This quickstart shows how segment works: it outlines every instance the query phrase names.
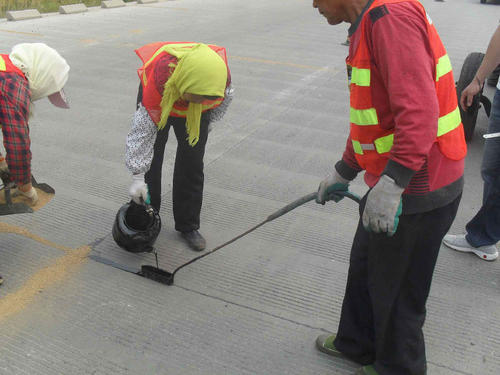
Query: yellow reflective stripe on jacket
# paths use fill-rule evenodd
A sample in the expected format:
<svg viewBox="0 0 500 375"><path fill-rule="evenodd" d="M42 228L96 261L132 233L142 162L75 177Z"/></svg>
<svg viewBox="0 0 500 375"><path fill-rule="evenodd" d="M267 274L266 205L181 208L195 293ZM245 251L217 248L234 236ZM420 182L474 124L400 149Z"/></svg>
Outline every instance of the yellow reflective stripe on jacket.
<svg viewBox="0 0 500 375"><path fill-rule="evenodd" d="M371 108L362 110L358 110L350 107L350 122L354 124L362 126L369 125L378 125L378 119L377 114L375 108Z"/></svg>
<svg viewBox="0 0 500 375"><path fill-rule="evenodd" d="M461 118L460 113L458 106L453 111L443 116L438 119L438 130L437 135L438 137L449 132L453 130L459 126L461 122Z"/></svg>
<svg viewBox="0 0 500 375"><path fill-rule="evenodd" d="M1 55L0 57L0 71L6 71L6 64L4 59Z"/></svg>
<svg viewBox="0 0 500 375"><path fill-rule="evenodd" d="M378 154L386 153L390 151L393 145L394 135L390 133L389 135L376 139L373 144L362 144L356 140L352 140L353 148L355 153L360 155L364 155L364 150L376 150Z"/></svg>
<svg viewBox="0 0 500 375"><path fill-rule="evenodd" d="M363 155L363 150L361 145L359 141L353 140L352 139L353 148L355 153L358 154Z"/></svg>
<svg viewBox="0 0 500 375"><path fill-rule="evenodd" d="M379 154L386 153L390 151L392 147L394 139L394 134L389 134L389 135L379 138L374 141L375 147L377 151Z"/></svg>
<svg viewBox="0 0 500 375"><path fill-rule="evenodd" d="M438 62L436 66L436 82L443 76L448 73L452 70L452 67L448 54L447 54L439 58Z"/></svg>
<svg viewBox="0 0 500 375"><path fill-rule="evenodd" d="M362 86L369 87L370 85L370 69L364 69L353 67L352 68L351 84L355 84L358 86Z"/></svg>

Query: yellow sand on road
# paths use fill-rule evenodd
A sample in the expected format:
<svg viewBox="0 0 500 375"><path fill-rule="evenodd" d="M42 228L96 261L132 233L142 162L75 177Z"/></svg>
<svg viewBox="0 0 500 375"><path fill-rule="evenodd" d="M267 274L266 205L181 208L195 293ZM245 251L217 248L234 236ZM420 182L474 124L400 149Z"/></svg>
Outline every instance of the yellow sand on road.
<svg viewBox="0 0 500 375"><path fill-rule="evenodd" d="M41 269L31 276L20 289L3 297L1 295L1 287L0 290L0 322L12 315L22 310L31 303L39 292L46 289L63 280L76 271L86 259L91 250L91 246L85 246L75 249L59 245L36 235L23 228L0 222L0 233L13 233L18 234L63 251L66 254L59 258L52 264Z"/></svg>
<svg viewBox="0 0 500 375"><path fill-rule="evenodd" d="M25 197L20 195L15 197L12 197L12 202L15 203L24 203L31 207L34 211L36 211L43 207L48 203L49 203L54 196L54 194L49 194L37 188L35 188L37 192L39 200L35 206L30 206L28 203L28 199ZM5 204L5 196L4 194L5 190L3 189L1 190L0 191L0 204Z"/></svg>

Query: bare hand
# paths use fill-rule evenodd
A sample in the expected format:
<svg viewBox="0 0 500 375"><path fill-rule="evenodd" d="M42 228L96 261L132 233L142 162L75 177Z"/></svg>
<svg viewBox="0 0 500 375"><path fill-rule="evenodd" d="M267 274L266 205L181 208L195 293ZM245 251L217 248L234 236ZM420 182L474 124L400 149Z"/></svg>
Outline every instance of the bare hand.
<svg viewBox="0 0 500 375"><path fill-rule="evenodd" d="M474 96L478 94L482 88L477 78L475 76L473 80L464 90L463 89L460 100L460 104L463 110L466 111L472 104Z"/></svg>

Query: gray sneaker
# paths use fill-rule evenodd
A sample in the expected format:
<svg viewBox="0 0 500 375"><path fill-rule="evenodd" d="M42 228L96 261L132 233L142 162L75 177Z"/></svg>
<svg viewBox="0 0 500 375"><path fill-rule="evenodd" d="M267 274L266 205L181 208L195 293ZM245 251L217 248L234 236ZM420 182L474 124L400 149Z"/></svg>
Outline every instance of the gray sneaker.
<svg viewBox="0 0 500 375"><path fill-rule="evenodd" d="M495 260L498 256L498 250L496 245L489 245L474 247L470 244L468 242L465 237L465 234L457 235L447 234L443 239L443 243L447 246L455 250L465 252L471 252L475 254L482 259L490 261Z"/></svg>

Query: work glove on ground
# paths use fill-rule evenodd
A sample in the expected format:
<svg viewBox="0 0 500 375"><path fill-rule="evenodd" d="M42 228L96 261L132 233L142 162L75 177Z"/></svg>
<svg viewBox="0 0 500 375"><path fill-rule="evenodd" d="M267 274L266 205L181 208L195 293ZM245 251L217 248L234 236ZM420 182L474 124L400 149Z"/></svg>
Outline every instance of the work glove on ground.
<svg viewBox="0 0 500 375"><path fill-rule="evenodd" d="M376 233L385 233L390 237L396 232L399 221L399 217L402 211L402 204L401 195L405 189L397 185L393 179L386 175L382 175L377 183L368 194L362 218L363 225L366 230Z"/></svg>
<svg viewBox="0 0 500 375"><path fill-rule="evenodd" d="M146 203L149 204L149 195L147 185L144 179L144 172L139 174L134 174L132 177L133 181L129 189L129 194L133 201L138 204L142 204Z"/></svg>
<svg viewBox="0 0 500 375"><path fill-rule="evenodd" d="M31 186L30 190L24 191L21 190L17 187L11 190L11 195L14 197L18 196L22 196L28 199L28 203L32 206L36 205L38 201L38 196L37 192L35 188Z"/></svg>
<svg viewBox="0 0 500 375"><path fill-rule="evenodd" d="M326 201L331 200L335 200L333 201L338 202L345 197L334 193L336 192L343 191L348 191L349 180L343 178L335 169L334 173L328 176L320 183L317 194L316 202L324 205Z"/></svg>

